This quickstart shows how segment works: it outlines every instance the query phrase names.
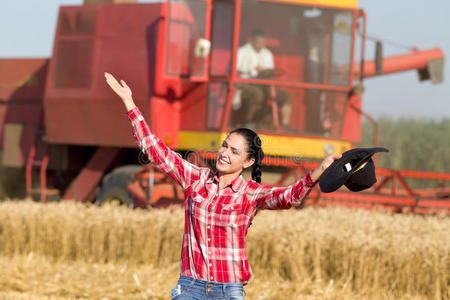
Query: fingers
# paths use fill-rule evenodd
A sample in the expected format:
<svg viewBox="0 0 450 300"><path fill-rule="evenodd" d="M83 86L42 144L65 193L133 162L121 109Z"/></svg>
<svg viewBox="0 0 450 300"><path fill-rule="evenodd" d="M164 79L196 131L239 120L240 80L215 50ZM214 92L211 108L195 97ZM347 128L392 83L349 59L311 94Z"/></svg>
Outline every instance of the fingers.
<svg viewBox="0 0 450 300"><path fill-rule="evenodd" d="M104 73L107 82L113 89L114 87L115 86L119 85L117 81L114 77L114 76L109 73L105 72L105 75Z"/></svg>
<svg viewBox="0 0 450 300"><path fill-rule="evenodd" d="M333 162L341 158L343 156L341 155L330 155L323 160L322 165L323 170L327 169Z"/></svg>
<svg viewBox="0 0 450 300"><path fill-rule="evenodd" d="M125 104L127 106L134 106L131 89L127 85L124 80L117 81L115 77L111 74L107 72L103 72L107 83L111 88L122 100Z"/></svg>
<svg viewBox="0 0 450 300"><path fill-rule="evenodd" d="M123 80L121 80L121 83L118 82L114 76L109 73L105 72L105 75L106 81L113 91L121 97L122 97L126 89L127 90L128 89L129 91L129 88Z"/></svg>
<svg viewBox="0 0 450 300"><path fill-rule="evenodd" d="M331 155L330 157L329 155L328 165L327 167L333 163L335 161L341 158L343 156L341 155Z"/></svg>
<svg viewBox="0 0 450 300"><path fill-rule="evenodd" d="M327 157L326 156L325 160L332 162L341 158L343 156L341 155L331 155Z"/></svg>
<svg viewBox="0 0 450 300"><path fill-rule="evenodd" d="M124 80L121 80L120 82L122 85L123 86L127 88L129 88L127 84L126 84Z"/></svg>
<svg viewBox="0 0 450 300"><path fill-rule="evenodd" d="M120 84L113 75L107 72L105 72L104 75L108 84L114 89L115 88L119 87L123 87L129 89L129 88L125 81L124 80L120 80Z"/></svg>
<svg viewBox="0 0 450 300"><path fill-rule="evenodd" d="M120 85L119 83L113 75L109 73L105 72L105 77L108 83L114 83L116 85Z"/></svg>
<svg viewBox="0 0 450 300"><path fill-rule="evenodd" d="M107 80L115 79L113 75L109 73L105 72L104 75Z"/></svg>

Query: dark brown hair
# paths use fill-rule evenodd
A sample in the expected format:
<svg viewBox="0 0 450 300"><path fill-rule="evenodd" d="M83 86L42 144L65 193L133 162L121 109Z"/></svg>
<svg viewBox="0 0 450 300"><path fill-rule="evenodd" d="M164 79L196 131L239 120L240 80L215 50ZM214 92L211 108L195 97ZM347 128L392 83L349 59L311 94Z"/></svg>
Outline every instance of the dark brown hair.
<svg viewBox="0 0 450 300"><path fill-rule="evenodd" d="M255 162L252 166L252 180L257 181L255 182L261 183L261 178L262 174L261 169L262 165L262 161L264 157L264 153L263 153L261 140L257 134L253 130L246 128L237 128L230 132L230 134L235 133L241 135L246 140L247 146L247 155L248 153L247 159L254 158Z"/></svg>

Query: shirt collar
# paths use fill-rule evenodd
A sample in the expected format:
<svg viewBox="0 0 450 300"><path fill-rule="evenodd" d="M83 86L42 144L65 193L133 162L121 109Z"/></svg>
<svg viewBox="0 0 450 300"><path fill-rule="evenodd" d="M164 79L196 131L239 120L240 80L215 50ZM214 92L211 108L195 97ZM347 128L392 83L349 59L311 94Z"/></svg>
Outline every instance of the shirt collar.
<svg viewBox="0 0 450 300"><path fill-rule="evenodd" d="M229 185L234 192L238 192L245 184L245 181L242 175L239 175L235 180L234 179L230 185ZM218 173L213 173L211 172L210 176L207 180L206 182L208 183L212 183L215 182L218 184L219 182Z"/></svg>
<svg viewBox="0 0 450 300"><path fill-rule="evenodd" d="M234 192L236 192L240 191L245 184L245 181L242 175L239 175L231 184L231 186Z"/></svg>
<svg viewBox="0 0 450 300"><path fill-rule="evenodd" d="M265 47L261 48L259 52L257 52L251 43L252 42L248 42L243 46L249 49L253 52L257 54L260 54L268 48Z"/></svg>

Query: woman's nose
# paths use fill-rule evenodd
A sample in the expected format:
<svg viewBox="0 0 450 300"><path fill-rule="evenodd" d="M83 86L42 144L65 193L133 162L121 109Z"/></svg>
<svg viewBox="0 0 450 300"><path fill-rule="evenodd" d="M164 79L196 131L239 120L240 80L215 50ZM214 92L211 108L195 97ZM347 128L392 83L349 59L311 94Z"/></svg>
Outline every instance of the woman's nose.
<svg viewBox="0 0 450 300"><path fill-rule="evenodd" d="M228 148L226 149L223 151L222 150L221 156L224 156L229 157L230 153L230 151Z"/></svg>

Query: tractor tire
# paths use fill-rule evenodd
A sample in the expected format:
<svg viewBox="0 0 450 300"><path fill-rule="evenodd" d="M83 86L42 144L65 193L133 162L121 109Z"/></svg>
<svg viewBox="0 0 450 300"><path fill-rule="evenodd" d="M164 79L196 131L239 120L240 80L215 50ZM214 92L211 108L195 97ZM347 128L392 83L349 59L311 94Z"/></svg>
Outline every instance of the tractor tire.
<svg viewBox="0 0 450 300"><path fill-rule="evenodd" d="M133 195L129 192L127 188L128 184L133 181L133 175L140 170L143 166L135 165L126 165L115 169L103 177L102 184L98 191L97 196L96 203L100 206L109 203L119 205L124 205L130 208L134 208L134 199Z"/></svg>

